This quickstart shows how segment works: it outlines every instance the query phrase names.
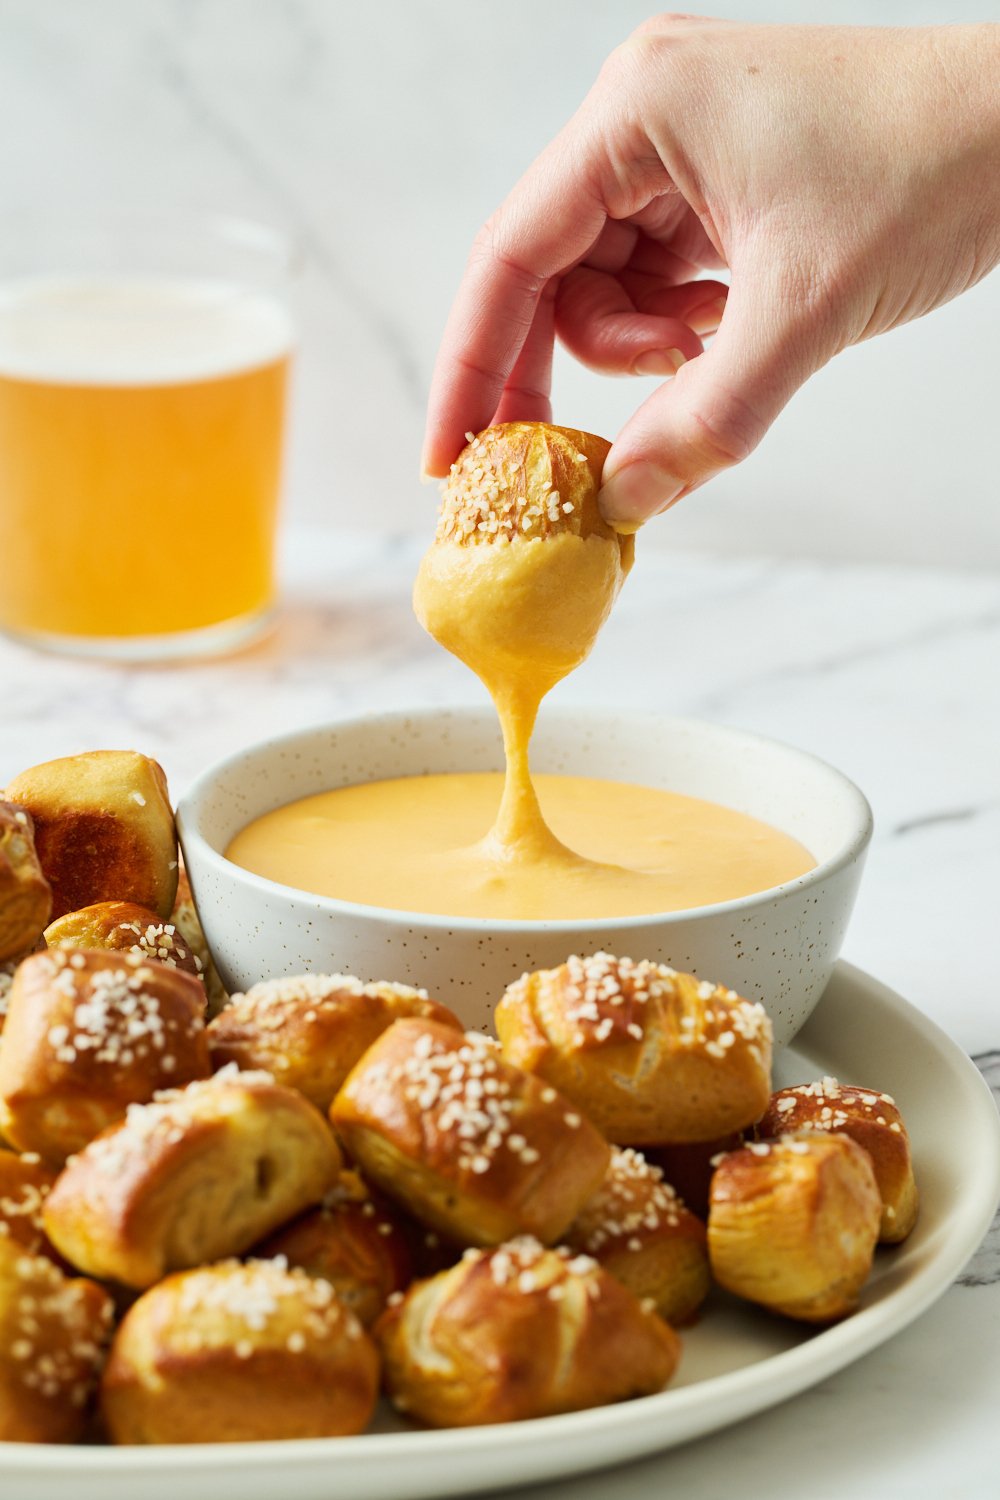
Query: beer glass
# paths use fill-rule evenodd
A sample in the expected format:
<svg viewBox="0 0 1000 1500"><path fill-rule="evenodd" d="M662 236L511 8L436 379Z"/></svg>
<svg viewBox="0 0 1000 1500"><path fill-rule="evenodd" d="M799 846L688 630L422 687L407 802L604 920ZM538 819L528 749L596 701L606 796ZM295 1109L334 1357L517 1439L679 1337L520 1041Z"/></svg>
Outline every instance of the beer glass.
<svg viewBox="0 0 1000 1500"><path fill-rule="evenodd" d="M12 221L0 225L0 630L43 648L129 660L151 660L225 650L243 642L266 624L275 597L275 544L286 392L293 333L286 298L290 266L288 242L273 230L239 219L221 219L191 226L122 217L92 224Z"/></svg>

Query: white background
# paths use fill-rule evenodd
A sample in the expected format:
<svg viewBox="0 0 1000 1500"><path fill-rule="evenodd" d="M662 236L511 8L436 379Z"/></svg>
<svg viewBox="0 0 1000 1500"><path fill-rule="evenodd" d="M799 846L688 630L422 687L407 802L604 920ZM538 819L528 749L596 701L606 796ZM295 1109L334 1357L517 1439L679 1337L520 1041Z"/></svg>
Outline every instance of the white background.
<svg viewBox="0 0 1000 1500"><path fill-rule="evenodd" d="M440 329L474 230L584 95L607 52L656 7L632 0L0 0L0 210L17 215L40 206L83 214L108 207L156 206L182 226L204 210L254 213L287 228L302 246L304 268L295 288L301 338L288 490L289 512L302 520L330 517L346 526L428 531L435 495L417 482L423 401ZM739 553L942 563L973 568L1000 564L999 423L996 367L1000 314L1000 274L920 323L845 353L797 396L756 456L647 530L643 544ZM772 21L925 22L1000 18L1000 1L827 0L820 6L728 0L724 14ZM602 380L559 359L555 419L612 435L652 383Z"/></svg>

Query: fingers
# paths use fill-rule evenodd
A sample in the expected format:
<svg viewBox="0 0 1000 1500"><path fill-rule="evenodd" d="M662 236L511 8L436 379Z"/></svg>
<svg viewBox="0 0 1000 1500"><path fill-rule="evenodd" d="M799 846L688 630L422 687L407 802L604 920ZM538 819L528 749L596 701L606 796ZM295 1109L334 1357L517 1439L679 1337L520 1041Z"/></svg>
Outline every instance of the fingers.
<svg viewBox="0 0 1000 1500"><path fill-rule="evenodd" d="M478 236L446 326L432 380L423 463L428 474L444 474L462 446L466 429L485 427L500 405L501 397L534 324L539 298L550 279L582 258L598 238L607 214L594 184L596 139L591 132L575 131L573 122L536 162Z"/></svg>
<svg viewBox="0 0 1000 1500"><path fill-rule="evenodd" d="M621 431L606 461L600 504L606 519L622 531L633 530L724 469L741 461L753 450L796 389L832 354L802 324L792 324L781 312L780 302L766 294L767 277L742 278L740 284L753 286L752 297L740 294L736 276L717 338L709 350L682 367L675 379L656 390Z"/></svg>
<svg viewBox="0 0 1000 1500"><path fill-rule="evenodd" d="M574 356L597 371L614 374L670 374L701 352L701 340L676 317L649 315L638 310L619 279L583 265L562 278L556 302L556 324L560 339Z"/></svg>
<svg viewBox="0 0 1000 1500"><path fill-rule="evenodd" d="M552 412L550 396L554 338L554 315L556 284L553 280L546 286L537 305L532 325L491 420L491 424L512 421L552 422Z"/></svg>

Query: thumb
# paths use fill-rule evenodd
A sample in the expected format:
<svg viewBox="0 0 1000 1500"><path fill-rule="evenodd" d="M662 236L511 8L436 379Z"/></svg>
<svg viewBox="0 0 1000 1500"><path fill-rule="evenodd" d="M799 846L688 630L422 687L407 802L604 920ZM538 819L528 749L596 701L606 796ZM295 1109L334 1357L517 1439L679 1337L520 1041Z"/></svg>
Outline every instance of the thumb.
<svg viewBox="0 0 1000 1500"><path fill-rule="evenodd" d="M761 296L760 282L745 273L740 282L754 286L754 296L743 296L735 278L718 333L710 348L681 367L675 377L658 388L643 404L622 430L606 458L599 504L605 519L619 531L632 531L723 470L740 462L752 452L786 403L803 382L829 357L817 328L805 315L791 316L779 297Z"/></svg>

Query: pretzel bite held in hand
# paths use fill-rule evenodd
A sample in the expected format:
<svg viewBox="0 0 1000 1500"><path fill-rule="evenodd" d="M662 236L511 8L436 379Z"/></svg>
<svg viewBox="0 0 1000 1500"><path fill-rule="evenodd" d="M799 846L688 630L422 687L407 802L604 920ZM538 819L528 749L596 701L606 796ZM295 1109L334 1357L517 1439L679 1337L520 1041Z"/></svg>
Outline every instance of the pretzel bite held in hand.
<svg viewBox="0 0 1000 1500"><path fill-rule="evenodd" d="M673 1324L689 1320L707 1296L710 1284L705 1227L686 1207L660 1172L633 1149L615 1149L603 1185L581 1211L563 1238L566 1247L592 1257L641 1300L650 1300L661 1317Z"/></svg>
<svg viewBox="0 0 1000 1500"><path fill-rule="evenodd" d="M553 1089L502 1060L495 1044L481 1035L463 1035L439 1023L412 1019L398 1021L376 1041L348 1076L332 1107L331 1118L348 1151L368 1178L426 1225L464 1244L495 1244L522 1233L549 1243L557 1239L600 1185L610 1159L609 1147L588 1120Z"/></svg>
<svg viewBox="0 0 1000 1500"><path fill-rule="evenodd" d="M389 1297L405 1288L412 1278L411 1261L406 1234L386 1204L375 1196L356 1172L344 1170L318 1207L277 1232L257 1248L255 1253L265 1260L282 1255L288 1263L331 1283L340 1301L353 1312L364 1326L369 1327L383 1310Z"/></svg>
<svg viewBox="0 0 1000 1500"><path fill-rule="evenodd" d="M671 1379L679 1359L680 1343L673 1330L592 1259L563 1250L546 1250L534 1239L519 1238L492 1250L469 1250L456 1266L414 1286L376 1325L388 1394L400 1410L433 1426L467 1426L514 1421L583 1409L657 1392Z"/></svg>
<svg viewBox="0 0 1000 1500"><path fill-rule="evenodd" d="M44 1202L56 1179L56 1172L45 1165L35 1153L20 1153L0 1149L0 1240L7 1240L33 1255L42 1254L54 1259L55 1253L45 1235L42 1217Z"/></svg>
<svg viewBox="0 0 1000 1500"><path fill-rule="evenodd" d="M365 984L351 975L306 975L259 982L244 994L236 994L209 1026L208 1039L214 1066L234 1062L240 1068L271 1070L279 1081L304 1093L317 1107L326 1112L351 1069L367 1049L396 1020L413 1016L461 1030L460 1022L449 1009L428 998L425 991L387 982Z"/></svg>
<svg viewBox="0 0 1000 1500"><path fill-rule="evenodd" d="M202 978L202 964L173 922L164 922L150 909L129 902L110 901L98 903L66 914L49 925L44 934L48 948L80 948L131 953L143 958L153 959L197 977Z"/></svg>
<svg viewBox="0 0 1000 1500"><path fill-rule="evenodd" d="M151 1285L167 1273L247 1251L264 1236L320 1200L336 1180L342 1159L324 1118L300 1094L276 1085L268 1074L241 1074L229 1067L213 1077L161 1095L151 1104L129 1106L125 1121L101 1134L69 1162L46 1201L43 1224L56 1249L85 1273L141 1289Z"/></svg>
<svg viewBox="0 0 1000 1500"><path fill-rule="evenodd" d="M163 769L152 759L133 751L94 751L50 761L23 772L7 786L6 797L32 814L38 859L52 890L52 918L107 900L129 901L154 910L163 921L170 916L177 884L178 853L173 816Z"/></svg>
<svg viewBox="0 0 1000 1500"><path fill-rule="evenodd" d="M18 958L35 948L49 917L52 899L51 889L43 874L35 846L32 819L26 810L12 803L0 800L0 964Z"/></svg>
<svg viewBox="0 0 1000 1500"><path fill-rule="evenodd" d="M740 1129L759 1119L770 1093L771 1025L763 1009L727 990L656 963L598 953L586 958L572 957L556 969L526 974L509 986L495 1013L504 1059L550 1083L581 1106L610 1141L638 1146L703 1141Z"/></svg>
<svg viewBox="0 0 1000 1500"><path fill-rule="evenodd" d="M101 1408L112 1441L117 1444L165 1444L248 1441L338 1436L360 1432L371 1418L378 1389L378 1354L355 1316L339 1302L330 1284L277 1261L228 1261L173 1275L140 1297L126 1315L116 1335L102 1382Z"/></svg>
<svg viewBox="0 0 1000 1500"><path fill-rule="evenodd" d="M849 1136L870 1155L882 1201L880 1240L884 1243L897 1243L908 1237L918 1216L919 1199L912 1166L909 1138L902 1117L892 1098L886 1093L841 1084L828 1076L822 1080L781 1090L774 1094L757 1129L761 1138L789 1131L834 1131Z"/></svg>
<svg viewBox="0 0 1000 1500"><path fill-rule="evenodd" d="M0 1442L73 1442L83 1434L88 1401L96 1389L112 1319L112 1303L107 1293L91 1281L66 1277L48 1258L32 1255L9 1238L0 1238Z"/></svg>
<svg viewBox="0 0 1000 1500"><path fill-rule="evenodd" d="M129 1103L149 1100L157 1090L209 1075L210 1067L204 1024L204 990L196 978L135 954L59 949L33 955L18 967L11 990L0 1058L0 1106L4 1134L19 1149L38 1152L45 1160L58 1165L113 1122L123 1117Z"/></svg>
<svg viewBox="0 0 1000 1500"><path fill-rule="evenodd" d="M749 1145L722 1158L712 1181L708 1234L709 1255L714 1278L731 1293L790 1317L811 1322L826 1322L843 1317L855 1308L860 1290L871 1269L881 1214L881 1201L869 1156L847 1135L807 1132Z"/></svg>

